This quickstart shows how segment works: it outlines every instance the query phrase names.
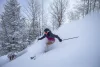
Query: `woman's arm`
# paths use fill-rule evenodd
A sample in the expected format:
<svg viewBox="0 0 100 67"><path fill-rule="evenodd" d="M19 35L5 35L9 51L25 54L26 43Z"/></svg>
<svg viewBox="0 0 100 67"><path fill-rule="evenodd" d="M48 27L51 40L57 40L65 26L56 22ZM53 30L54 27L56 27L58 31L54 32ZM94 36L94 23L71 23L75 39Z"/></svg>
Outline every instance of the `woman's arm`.
<svg viewBox="0 0 100 67"><path fill-rule="evenodd" d="M37 40L41 40L47 36L45 35L42 36L42 37Z"/></svg>
<svg viewBox="0 0 100 67"><path fill-rule="evenodd" d="M55 37L61 42L62 42L62 40L59 36L54 34Z"/></svg>

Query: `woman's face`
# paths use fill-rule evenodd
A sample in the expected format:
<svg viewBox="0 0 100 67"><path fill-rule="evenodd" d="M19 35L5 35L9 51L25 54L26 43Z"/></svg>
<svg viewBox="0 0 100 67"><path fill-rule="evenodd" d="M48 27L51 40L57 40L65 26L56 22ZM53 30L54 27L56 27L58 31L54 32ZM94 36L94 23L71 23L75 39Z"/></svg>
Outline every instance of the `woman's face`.
<svg viewBox="0 0 100 67"><path fill-rule="evenodd" d="M47 31L43 33L47 35L49 32L50 31Z"/></svg>

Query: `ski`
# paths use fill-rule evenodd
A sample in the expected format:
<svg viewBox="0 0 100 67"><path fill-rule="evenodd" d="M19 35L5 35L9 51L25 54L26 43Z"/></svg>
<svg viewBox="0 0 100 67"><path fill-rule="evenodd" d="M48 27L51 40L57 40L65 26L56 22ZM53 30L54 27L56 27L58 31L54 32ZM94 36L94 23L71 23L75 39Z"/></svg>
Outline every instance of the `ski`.
<svg viewBox="0 0 100 67"><path fill-rule="evenodd" d="M34 59L35 61L36 57L37 56L32 56L34 57L30 57L30 59Z"/></svg>
<svg viewBox="0 0 100 67"><path fill-rule="evenodd" d="M30 56L31 61L32 59L35 60L39 57L45 53L41 53L43 54L38 54L31 57Z"/></svg>

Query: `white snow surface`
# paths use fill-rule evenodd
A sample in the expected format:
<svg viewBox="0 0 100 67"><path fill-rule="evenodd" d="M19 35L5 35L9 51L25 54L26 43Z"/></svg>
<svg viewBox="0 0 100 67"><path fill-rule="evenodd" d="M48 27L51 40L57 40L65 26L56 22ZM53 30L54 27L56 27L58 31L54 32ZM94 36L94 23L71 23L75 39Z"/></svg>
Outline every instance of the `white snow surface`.
<svg viewBox="0 0 100 67"><path fill-rule="evenodd" d="M5 64L9 62L9 58L8 60L7 55L3 56L1 56L0 59L0 67Z"/></svg>
<svg viewBox="0 0 100 67"><path fill-rule="evenodd" d="M56 42L50 46L49 45L49 49L52 49L46 53L43 53L45 49L46 45L45 44L47 40L46 38L42 40L38 41L36 40L32 45L27 48L28 51L26 53L12 61L2 66L3 67L100 67L100 14L98 13L93 13L87 16L83 19L76 21L71 22L73 23L68 23L63 25L57 30L52 33L54 33L58 35L63 39L66 39L72 37L79 36L79 38L67 40L60 42L56 39ZM36 55L37 55L37 59L35 60L31 60L30 57Z"/></svg>
<svg viewBox="0 0 100 67"><path fill-rule="evenodd" d="M8 57L8 55L3 55L5 56L1 56L0 59L0 67L5 64L9 63L10 61ZM20 52L14 54L16 54L16 58L22 55L28 51L26 49Z"/></svg>

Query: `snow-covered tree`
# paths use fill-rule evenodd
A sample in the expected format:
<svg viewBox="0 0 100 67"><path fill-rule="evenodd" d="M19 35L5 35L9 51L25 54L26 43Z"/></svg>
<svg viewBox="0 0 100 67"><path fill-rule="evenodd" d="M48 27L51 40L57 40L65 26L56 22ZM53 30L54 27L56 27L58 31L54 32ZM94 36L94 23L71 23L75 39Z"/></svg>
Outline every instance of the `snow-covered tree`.
<svg viewBox="0 0 100 67"><path fill-rule="evenodd" d="M29 20L30 24L29 37L29 41L31 42L35 41L33 40L36 39L36 37L40 35L41 31L41 25L40 27L41 23L41 13L42 13L41 9L41 5L39 1L37 0L29 0L28 3L28 8L26 8L26 12L27 12L26 16L28 17L25 17Z"/></svg>
<svg viewBox="0 0 100 67"><path fill-rule="evenodd" d="M71 22L73 20L78 20L80 16L79 17L78 12L71 11L67 13L69 21Z"/></svg>
<svg viewBox="0 0 100 67"><path fill-rule="evenodd" d="M81 16L83 16L83 17L91 12L96 11L100 11L100 0L80 0L78 5L74 7L78 10L75 10L80 13L77 13Z"/></svg>
<svg viewBox="0 0 100 67"><path fill-rule="evenodd" d="M1 16L0 19L0 54L1 56L2 44L2 32L1 21Z"/></svg>
<svg viewBox="0 0 100 67"><path fill-rule="evenodd" d="M5 3L4 9L5 11L3 13L1 17L2 20L1 23L2 21L1 25L3 30L2 33L2 48L3 46L2 50L3 50L5 54L12 51L20 51L24 49L26 47L23 43L23 39L24 33L23 35L25 28L24 30L25 26L25 22L21 22L24 20L22 18L21 20L20 7L20 6L18 2L16 1L18 0L7 0L6 5Z"/></svg>

